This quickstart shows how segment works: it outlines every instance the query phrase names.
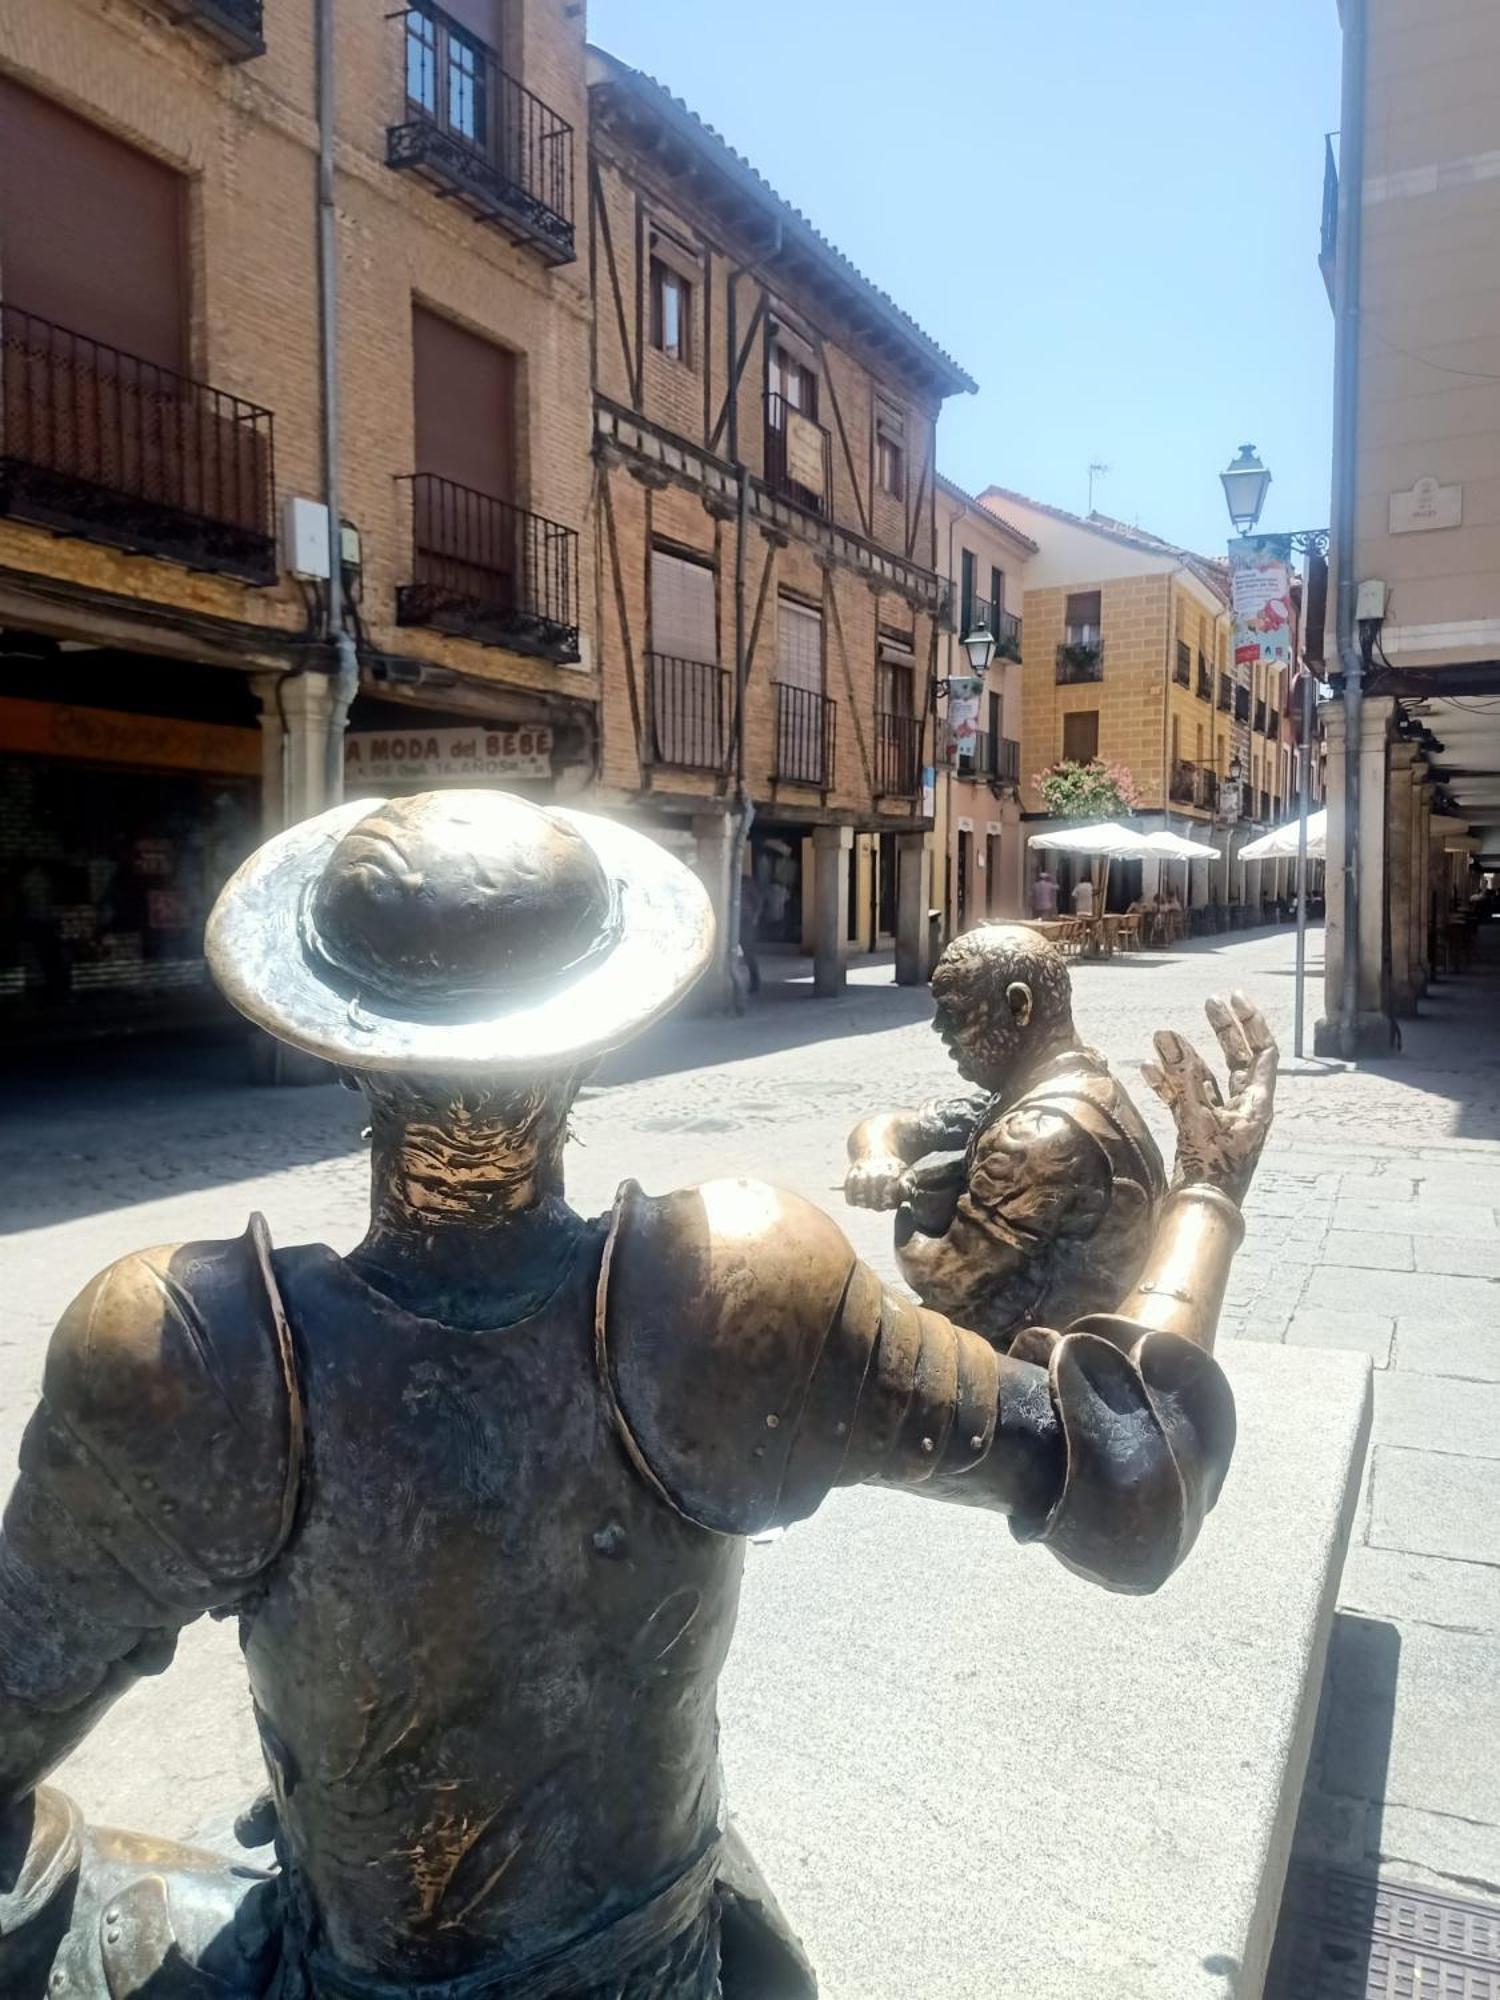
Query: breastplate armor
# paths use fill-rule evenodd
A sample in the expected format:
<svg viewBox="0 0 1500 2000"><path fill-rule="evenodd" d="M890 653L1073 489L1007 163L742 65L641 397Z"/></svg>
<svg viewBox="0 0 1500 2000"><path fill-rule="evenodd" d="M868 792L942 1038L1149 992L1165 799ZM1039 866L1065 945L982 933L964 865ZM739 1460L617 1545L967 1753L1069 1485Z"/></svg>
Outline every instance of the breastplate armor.
<svg viewBox="0 0 1500 2000"><path fill-rule="evenodd" d="M477 1965L503 1978L685 1884L683 1896L708 1894L719 1824L715 1691L737 1608L742 1543L694 1525L654 1494L630 1464L599 1385L592 1346L602 1230L587 1235L550 1301L525 1321L489 1331L464 1332L401 1311L320 1245L276 1254L275 1269L296 1346L310 1448L296 1530L244 1622L244 1646L294 1888L317 1956L372 1980L435 1984Z"/></svg>

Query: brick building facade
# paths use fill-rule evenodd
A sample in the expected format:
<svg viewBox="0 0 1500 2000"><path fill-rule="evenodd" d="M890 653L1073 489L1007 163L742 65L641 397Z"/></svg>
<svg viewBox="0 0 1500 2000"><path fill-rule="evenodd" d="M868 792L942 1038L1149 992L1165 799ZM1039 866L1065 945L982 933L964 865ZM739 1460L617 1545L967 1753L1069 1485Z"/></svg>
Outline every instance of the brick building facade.
<svg viewBox="0 0 1500 2000"><path fill-rule="evenodd" d="M324 803L330 695L326 586L290 575L283 504L323 496L314 0L209 0L161 7L133 0L12 0L0 16L0 248L5 396L0 454L0 760L11 805L0 833L0 1021L45 1029L173 1018L211 1004L201 963L201 921L224 873L264 830ZM417 759L427 783L487 761L542 797L586 786L597 760L597 684L590 628L589 283L579 222L587 120L582 18L558 0L517 9L479 0L388 12L340 3L335 37L340 512L356 531L345 575L361 670L348 741L377 790Z"/></svg>
<svg viewBox="0 0 1500 2000"><path fill-rule="evenodd" d="M848 951L895 939L900 978L921 978L930 883L932 679L946 597L934 544L934 432L942 397L973 386L958 368L717 136L650 78L592 52L589 229L595 289L598 645L604 708L603 798L694 855L721 914L721 982L727 981L738 908L747 898L764 942L813 950L819 992L838 991Z"/></svg>

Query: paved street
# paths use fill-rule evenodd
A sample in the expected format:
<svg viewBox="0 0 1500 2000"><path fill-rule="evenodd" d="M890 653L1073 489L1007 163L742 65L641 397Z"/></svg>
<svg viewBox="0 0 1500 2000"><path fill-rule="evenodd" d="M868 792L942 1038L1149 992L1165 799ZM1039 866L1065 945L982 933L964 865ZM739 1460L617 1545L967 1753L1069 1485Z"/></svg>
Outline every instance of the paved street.
<svg viewBox="0 0 1500 2000"><path fill-rule="evenodd" d="M1287 1063L1276 1133L1257 1183L1225 1328L1242 1338L1362 1349L1377 1365L1374 1448L1344 1586L1302 1846L1343 1861L1379 1860L1404 1879L1500 1895L1500 1767L1482 1748L1500 1738L1500 1518L1493 1501L1500 1449L1500 1047L1485 977L1446 986L1424 1021L1406 1024L1405 1054L1356 1073L1315 1062ZM347 1248L361 1227L366 1178L357 1100L334 1087L275 1092L245 1086L234 1050L187 1049L102 1061L60 1095L44 1073L14 1083L0 1150L7 1317L0 1335L0 1459L12 1460L52 1321L82 1280L114 1256L146 1242L234 1232L258 1206L282 1243L317 1237ZM579 1107L569 1172L575 1201L598 1209L625 1172L654 1188L729 1170L772 1177L825 1204L888 1273L887 1219L843 1210L837 1192L844 1130L867 1109L945 1088L945 1060L927 1028L928 995L892 988L886 967L859 968L842 1002L813 1003L804 984L773 986L745 1020L674 1023L603 1071ZM185 1831L256 1784L258 1765L227 1627L187 1634L171 1676L136 1690L75 1759L67 1779L91 1813ZM1132 1076L1155 1025L1195 1026L1205 993L1240 985L1259 1001L1290 1048L1293 936L1281 930L1077 969L1077 1013L1083 1033Z"/></svg>

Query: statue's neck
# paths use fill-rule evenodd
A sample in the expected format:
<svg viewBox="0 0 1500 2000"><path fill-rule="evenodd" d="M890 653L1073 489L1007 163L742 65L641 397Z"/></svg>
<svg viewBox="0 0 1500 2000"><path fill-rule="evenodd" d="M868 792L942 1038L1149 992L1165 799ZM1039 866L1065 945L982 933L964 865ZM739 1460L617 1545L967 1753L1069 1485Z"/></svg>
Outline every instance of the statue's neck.
<svg viewBox="0 0 1500 2000"><path fill-rule="evenodd" d="M553 1292L574 1238L584 1226L562 1196L567 1106L543 1101L522 1121L487 1121L455 1107L436 1122L372 1106L372 1201L370 1230L348 1260L368 1282L407 1309L460 1326L498 1325L523 1317Z"/></svg>
<svg viewBox="0 0 1500 2000"><path fill-rule="evenodd" d="M1002 1104L1009 1105L1020 1099L1037 1083L1058 1058L1083 1046L1075 1030L1071 1026L1057 1032L1034 1048L1027 1048L1022 1060L995 1093Z"/></svg>

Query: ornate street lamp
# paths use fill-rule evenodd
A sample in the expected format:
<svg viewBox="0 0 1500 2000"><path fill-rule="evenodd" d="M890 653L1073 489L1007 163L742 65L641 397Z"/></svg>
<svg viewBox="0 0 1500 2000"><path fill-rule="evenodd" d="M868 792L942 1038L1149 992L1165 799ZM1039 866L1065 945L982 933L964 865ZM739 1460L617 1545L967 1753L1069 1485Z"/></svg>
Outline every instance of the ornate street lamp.
<svg viewBox="0 0 1500 2000"><path fill-rule="evenodd" d="M1233 462L1220 475L1231 520L1239 533L1245 536L1253 531L1262 512L1272 475L1259 459L1252 444L1244 444Z"/></svg>
<svg viewBox="0 0 1500 2000"><path fill-rule="evenodd" d="M995 638L986 624L980 620L961 640L961 645L968 658L971 672L981 678L987 673L995 648Z"/></svg>

